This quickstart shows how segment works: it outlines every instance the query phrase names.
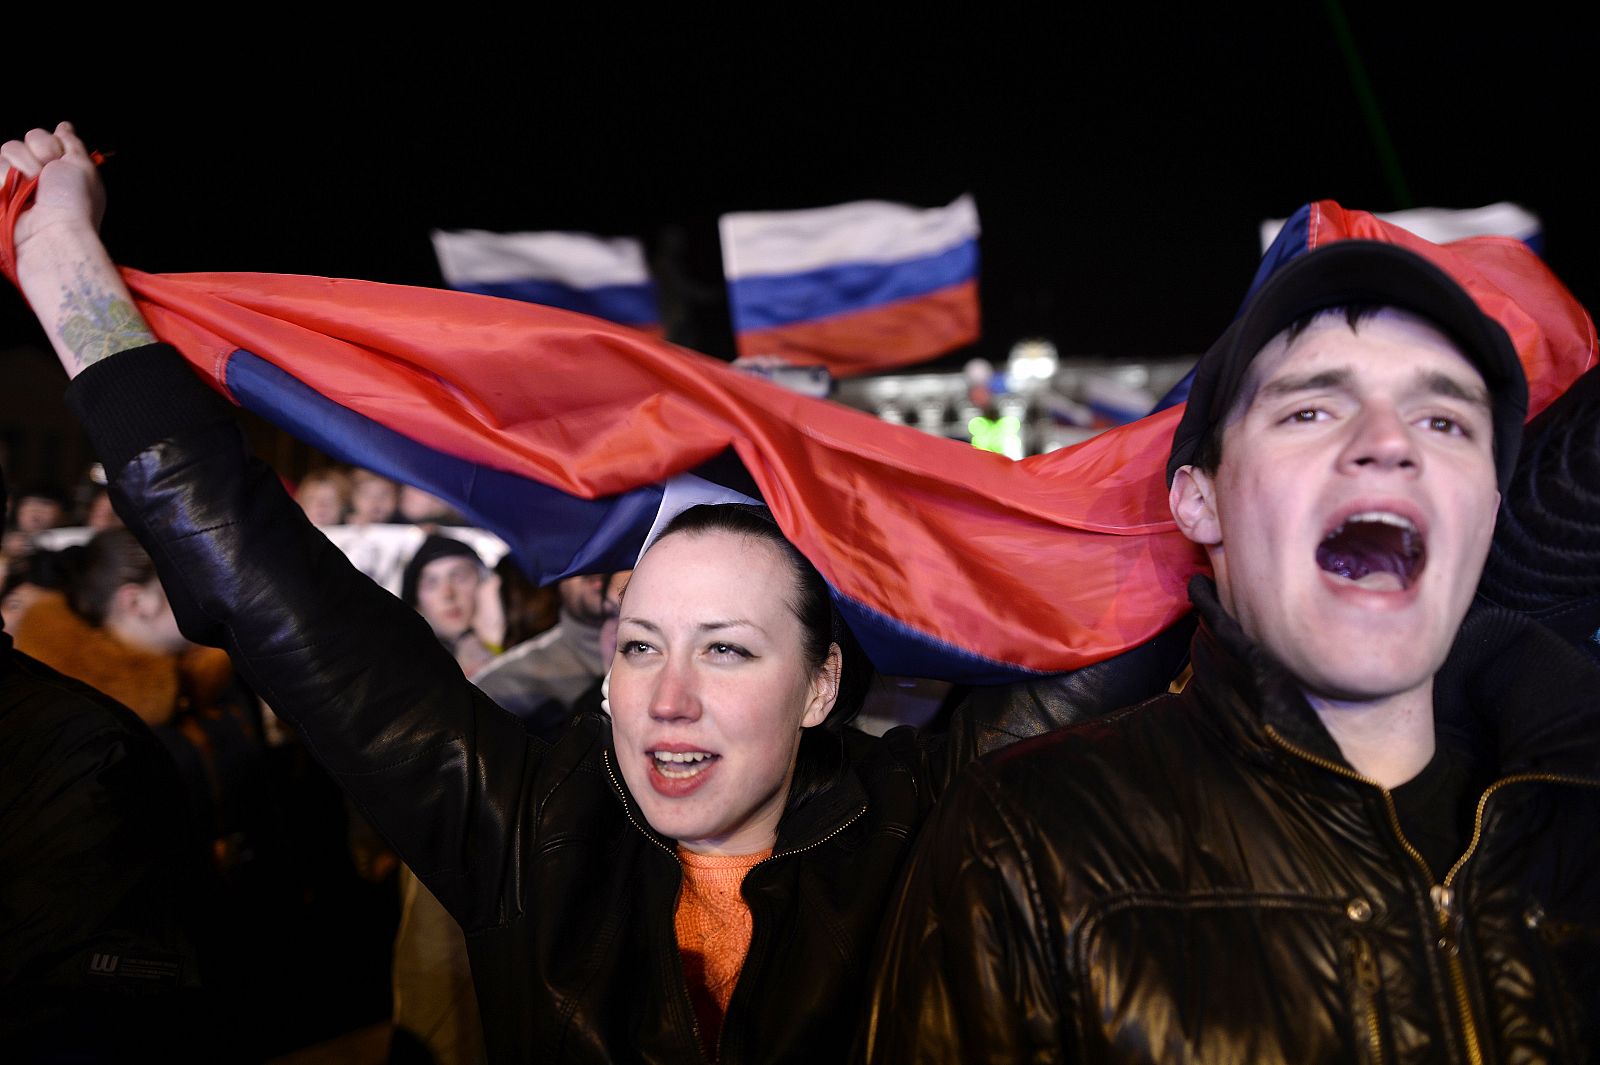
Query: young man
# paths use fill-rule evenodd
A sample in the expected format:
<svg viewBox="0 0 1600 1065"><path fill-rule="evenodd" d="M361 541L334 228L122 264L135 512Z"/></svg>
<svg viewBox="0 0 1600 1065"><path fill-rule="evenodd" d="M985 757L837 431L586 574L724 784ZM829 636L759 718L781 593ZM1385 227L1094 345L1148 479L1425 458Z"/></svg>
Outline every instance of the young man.
<svg viewBox="0 0 1600 1065"><path fill-rule="evenodd" d="M1396 246L1345 241L1307 254L1272 277L1203 361L1169 461L1171 511L1184 534L1207 549L1215 576L1190 585L1201 623L1192 647L1194 677L1186 690L1011 749L969 771L926 828L886 946L867 1035L867 1057L880 1062L1079 1061L1590 1061L1600 1010L1600 716L1593 711L1599 675L1569 646L1519 615L1470 607L1517 450L1527 388L1508 338L1448 276Z"/></svg>

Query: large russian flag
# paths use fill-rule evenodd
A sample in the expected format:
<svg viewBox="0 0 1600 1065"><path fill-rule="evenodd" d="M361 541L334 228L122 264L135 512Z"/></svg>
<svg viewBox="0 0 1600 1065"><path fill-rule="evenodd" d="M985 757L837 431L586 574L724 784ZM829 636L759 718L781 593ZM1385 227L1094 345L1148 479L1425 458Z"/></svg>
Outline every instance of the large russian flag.
<svg viewBox="0 0 1600 1065"><path fill-rule="evenodd" d="M975 341L979 334L977 286L979 224L975 202L964 195L946 207L928 210L880 201L865 201L811 210L728 214L720 220L724 265L739 353L743 356L775 355L802 362L824 363L835 375L852 375L923 361Z"/></svg>
<svg viewBox="0 0 1600 1065"><path fill-rule="evenodd" d="M431 236L444 278L453 289L526 301L586 314L660 335L662 326L655 288L640 240L624 237L608 238L577 232L492 232L480 230L434 230Z"/></svg>
<svg viewBox="0 0 1600 1065"><path fill-rule="evenodd" d="M1079 668L1143 643L1188 611L1185 583L1205 558L1173 527L1163 470L1179 410L1166 410L1068 449L1016 462L747 377L719 362L613 324L555 309L470 294L311 277L256 274L151 275L124 269L124 276L152 327L224 394L338 457L420 484L506 540L526 569L541 578L627 566L656 523L683 499L729 492L709 470L730 453L784 530L829 581L841 610L879 668L885 672L984 683ZM1324 202L1312 205L1277 244L1263 271L1325 242L1358 236L1406 244L1441 265L1508 329L1530 378L1530 415L1542 409L1597 360L1590 318L1525 244L1485 237L1437 247L1372 217ZM10 262L11 219L29 187L13 179L0 198L0 267Z"/></svg>

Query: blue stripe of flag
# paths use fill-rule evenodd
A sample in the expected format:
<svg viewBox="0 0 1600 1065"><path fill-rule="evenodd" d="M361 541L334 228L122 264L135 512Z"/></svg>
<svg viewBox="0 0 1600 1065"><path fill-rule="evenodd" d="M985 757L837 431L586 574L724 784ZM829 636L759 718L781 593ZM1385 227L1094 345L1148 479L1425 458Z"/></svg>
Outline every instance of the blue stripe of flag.
<svg viewBox="0 0 1600 1065"><path fill-rule="evenodd" d="M535 303L581 313L629 326L659 325L660 317L653 283L627 284L582 288L546 280L525 279L499 282L472 282L458 286L459 290Z"/></svg>
<svg viewBox="0 0 1600 1065"><path fill-rule="evenodd" d="M968 240L926 258L886 263L852 263L796 274L759 276L734 280L729 284L735 330L746 332L824 318L843 313L870 309L903 299L925 295L975 278L978 266L977 240Z"/></svg>
<svg viewBox="0 0 1600 1065"><path fill-rule="evenodd" d="M659 509L664 490L659 486L649 486L589 501L525 478L454 457L418 442L326 398L285 371L247 351L237 349L227 361L226 385L240 404L332 457L417 487L447 501L473 523L506 541L525 574L540 584L566 576L631 568Z"/></svg>
<svg viewBox="0 0 1600 1065"><path fill-rule="evenodd" d="M224 383L240 404L336 459L418 487L451 503L472 523L505 539L523 571L540 584L574 574L608 572L631 568L662 504L663 488L651 485L602 499L584 500L540 483L450 456L390 429L321 395L286 371L241 348L228 358ZM842 615L879 669L898 675L940 676L966 683L1001 684L1037 675L1033 671L985 657L933 637L832 589Z"/></svg>

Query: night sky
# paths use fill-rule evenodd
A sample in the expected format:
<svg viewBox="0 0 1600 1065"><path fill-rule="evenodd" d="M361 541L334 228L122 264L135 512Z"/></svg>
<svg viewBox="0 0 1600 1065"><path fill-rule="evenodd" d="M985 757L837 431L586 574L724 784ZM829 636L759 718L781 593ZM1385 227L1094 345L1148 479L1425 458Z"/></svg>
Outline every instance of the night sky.
<svg viewBox="0 0 1600 1065"><path fill-rule="evenodd" d="M984 354L999 358L1019 336L1045 334L1066 354L1169 355L1201 351L1230 318L1255 266L1258 222L1323 196L1366 210L1520 201L1545 219L1547 259L1587 305L1600 296L1595 250L1600 224L1587 157L1595 107L1593 33L1510 4L1499 23L1438 26L1380 5L1278 4L1269 21L1240 14L1175 15L1154 7L1004 22L922 12L919 22L770 21L689 16L642 26L620 15L562 22L541 16L503 27L441 28L425 43L364 38L358 46L271 27L212 42L200 63L98 60L100 72L83 85L62 77L17 79L2 106L6 134L71 116L91 145L113 151L106 237L118 261L152 271L262 270L440 284L427 232L434 226L634 233L676 247L692 278L716 291L715 217L726 210L808 207L873 196L932 206L973 191L982 217ZM17 298L0 299L0 347L35 338ZM698 346L727 345L704 318Z"/></svg>

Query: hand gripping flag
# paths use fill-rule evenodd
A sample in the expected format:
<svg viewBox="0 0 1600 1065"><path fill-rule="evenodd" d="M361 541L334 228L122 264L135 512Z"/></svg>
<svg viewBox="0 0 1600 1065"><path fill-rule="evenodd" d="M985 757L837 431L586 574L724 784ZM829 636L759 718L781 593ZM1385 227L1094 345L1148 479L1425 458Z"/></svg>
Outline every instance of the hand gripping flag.
<svg viewBox="0 0 1600 1065"><path fill-rule="evenodd" d="M125 278L153 328L222 393L336 456L418 483L505 539L528 570L543 579L627 564L659 512L669 481L731 448L787 534L819 568L874 662L885 672L988 683L1081 667L1144 642L1187 611L1185 580L1205 562L1170 522L1163 471L1179 410L1167 410L1065 450L1016 462L743 377L723 364L614 325L564 311L476 295L309 277L254 274L151 275L124 269ZM1532 411L1542 409L1596 359L1591 320L1537 258L1515 240L1476 240L1438 247L1327 202L1314 205L1261 271L1327 241L1363 236L1405 243L1440 263L1506 326L1529 372ZM9 242L15 216L30 188L12 179L0 200L0 263L12 274Z"/></svg>

